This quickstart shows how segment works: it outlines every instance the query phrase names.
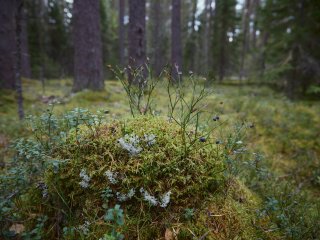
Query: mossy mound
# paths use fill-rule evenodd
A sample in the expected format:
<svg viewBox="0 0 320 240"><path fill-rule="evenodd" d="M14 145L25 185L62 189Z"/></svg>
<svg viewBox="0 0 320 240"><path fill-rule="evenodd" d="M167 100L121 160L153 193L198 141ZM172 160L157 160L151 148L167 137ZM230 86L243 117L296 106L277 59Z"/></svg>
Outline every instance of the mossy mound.
<svg viewBox="0 0 320 240"><path fill-rule="evenodd" d="M64 239L98 239L105 234L115 230L124 234L125 239L149 239L162 238L167 234L176 235L180 239L190 239L207 234L207 239L229 239L231 232L238 236L256 234L255 230L251 225L254 207L257 203L249 190L241 191L242 187L236 182L231 186L224 178L223 172L224 168L222 147L208 141L195 141L186 153L180 126L159 117L143 117L124 120L114 121L94 129L83 126L73 131L66 140L64 145L53 149L50 157L54 163L45 173L44 182L35 187L17 203L21 210L21 214L28 218L29 228L33 228L38 216L48 216L45 221L46 239L54 239L61 234L64 228ZM124 211L125 219L125 225L115 227L109 222L103 220L108 209L112 208L118 203ZM208 214L213 208L218 214Z"/></svg>

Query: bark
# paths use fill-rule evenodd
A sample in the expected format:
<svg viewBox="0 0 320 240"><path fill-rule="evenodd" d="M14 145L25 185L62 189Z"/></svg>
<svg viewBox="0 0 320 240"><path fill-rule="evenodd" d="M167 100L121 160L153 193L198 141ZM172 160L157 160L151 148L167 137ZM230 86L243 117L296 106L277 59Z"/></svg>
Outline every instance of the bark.
<svg viewBox="0 0 320 240"><path fill-rule="evenodd" d="M38 30L40 31L38 36L39 48L41 62L40 66L39 75L39 80L41 81L42 89L42 93L44 96L45 92L45 82L46 62L46 56L45 58L46 52L46 48L45 50L46 42L46 35L47 31L46 26L47 22L45 20L45 11L46 7L44 1L45 0L38 0L38 5L39 9L38 16L39 20L38 21Z"/></svg>
<svg viewBox="0 0 320 240"><path fill-rule="evenodd" d="M129 64L131 68L135 69L140 68L144 69L146 61L146 23L145 19L146 13L146 4L145 0L129 0L129 36L128 34L129 41ZM145 77L146 71L142 69L143 75L135 78L129 73L129 79L133 84L138 85L142 84L140 77Z"/></svg>
<svg viewBox="0 0 320 240"><path fill-rule="evenodd" d="M242 47L241 58L240 69L240 73L239 77L241 81L244 76L244 71L245 57L248 50L249 40L249 26L250 18L251 0L246 0L245 2L245 6L243 12L242 26L243 32Z"/></svg>
<svg viewBox="0 0 320 240"><path fill-rule="evenodd" d="M228 37L227 39L228 16L227 17L228 11L228 6L226 2L222 2L225 0L222 0L221 5L222 3L222 10L221 8L222 17L221 21L222 21L221 25L220 34L220 41L219 58L219 70L218 68L219 74L219 82L222 82L225 76L225 70L227 61L226 56L226 52Z"/></svg>
<svg viewBox="0 0 320 240"><path fill-rule="evenodd" d="M260 77L262 77L264 76L265 68L266 49L266 47L269 37L269 32L265 31L264 33L263 31L262 37L262 41L260 47L261 51L260 52L260 67L259 71Z"/></svg>
<svg viewBox="0 0 320 240"><path fill-rule="evenodd" d="M192 3L193 4L192 9L192 14L191 29L191 58L190 70L194 71L195 70L195 66L196 50L196 37L195 26L196 18L197 4L197 0L193 0Z"/></svg>
<svg viewBox="0 0 320 240"><path fill-rule="evenodd" d="M294 46L291 52L292 56L291 62L292 68L288 76L286 89L288 97L293 100L296 96L296 89L298 85L300 75L298 70L299 56L299 48L296 44L296 46Z"/></svg>
<svg viewBox="0 0 320 240"><path fill-rule="evenodd" d="M125 47L124 46L125 31L124 22L125 3L125 0L119 0L119 54L120 66L122 67L125 65L124 54Z"/></svg>
<svg viewBox="0 0 320 240"><path fill-rule="evenodd" d="M159 44L161 41L161 36L162 38L160 31L161 27L160 24L162 24L161 19L162 9L162 5L160 1L161 0L153 0L155 1L151 1L151 17L153 22L152 37L151 35L152 41L151 39L152 47L152 57L151 55L152 66L155 74L157 77L161 73L163 65L163 57L161 51L161 44Z"/></svg>
<svg viewBox="0 0 320 240"><path fill-rule="evenodd" d="M260 0L255 0L253 1L253 5L252 9L253 8L252 12L253 16L253 29L251 39L251 46L252 48L256 48L257 40L256 31L257 33L257 27L258 23L257 25L258 20L257 15L260 4Z"/></svg>
<svg viewBox="0 0 320 240"><path fill-rule="evenodd" d="M21 74L22 76L27 78L31 78L31 72L30 59L28 43L27 23L27 14L26 9L22 9L21 22Z"/></svg>
<svg viewBox="0 0 320 240"><path fill-rule="evenodd" d="M22 120L24 117L23 101L22 90L21 75L22 51L21 46L22 46L21 42L22 38L22 29L23 9L23 0L17 0L16 11L16 17L15 15L16 21L16 37L15 41L16 45L16 55L15 60L16 58L15 69L15 85L17 94L18 114L20 120Z"/></svg>
<svg viewBox="0 0 320 240"><path fill-rule="evenodd" d="M208 66L211 66L209 58L209 48L210 50L209 44L211 24L212 15L211 17L212 7L211 9L212 0L205 0L205 9L204 28L203 47L203 61L202 65L203 71L203 73L206 77L208 74Z"/></svg>
<svg viewBox="0 0 320 240"><path fill-rule="evenodd" d="M0 88L9 89L15 89L15 55L16 51L15 32L15 15L16 1L12 0L7 0L5 1L1 1L0 14Z"/></svg>
<svg viewBox="0 0 320 240"><path fill-rule="evenodd" d="M100 4L99 0L75 0L73 8L73 19L74 23L73 27L74 41L74 76L73 91L80 91L84 89L101 90L104 88L103 75L103 67L101 34L100 23Z"/></svg>
<svg viewBox="0 0 320 240"><path fill-rule="evenodd" d="M179 73L182 72L182 53L181 32L181 1L179 0L172 0L172 10L171 31L171 56L172 72L172 76L173 80L177 82L179 79Z"/></svg>

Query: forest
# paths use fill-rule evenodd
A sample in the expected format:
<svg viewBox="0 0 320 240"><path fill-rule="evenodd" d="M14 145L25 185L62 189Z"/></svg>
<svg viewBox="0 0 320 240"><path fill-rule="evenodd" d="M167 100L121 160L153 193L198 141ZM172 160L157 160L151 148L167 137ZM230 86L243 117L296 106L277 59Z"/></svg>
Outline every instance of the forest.
<svg viewBox="0 0 320 240"><path fill-rule="evenodd" d="M313 0L0 0L0 239L17 239L116 240L129 239L198 240L268 239L317 240L320 236L320 0Z"/></svg>

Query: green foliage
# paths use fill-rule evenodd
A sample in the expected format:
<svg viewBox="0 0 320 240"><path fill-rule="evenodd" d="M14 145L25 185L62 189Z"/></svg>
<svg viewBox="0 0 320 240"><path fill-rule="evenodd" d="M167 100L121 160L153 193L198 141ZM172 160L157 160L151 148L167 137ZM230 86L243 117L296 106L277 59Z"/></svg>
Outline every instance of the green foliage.
<svg viewBox="0 0 320 240"><path fill-rule="evenodd" d="M109 104L98 106L109 110L110 114L99 113L93 114L83 108L67 111L77 103L82 107L87 106L95 110L106 94L87 92L76 95L66 104L58 104L36 117L30 117L29 128L23 127L23 134L33 132L27 137L14 141L13 149L6 153L6 166L0 173L0 206L1 236L9 238L18 235L8 228L19 222L25 226L24 234L43 239L55 239L58 233L65 239L117 239L119 233L130 239L163 237L167 230L177 234L179 239L199 239L206 234L207 238L232 239L236 238L251 239L299 239L303 238L316 239L319 233L319 206L315 197L318 192L319 165L318 160L319 147L317 135L319 127L319 108L316 102L292 102L266 88L255 89L244 87L237 89L232 86L216 86L216 95L209 95L206 99L202 119L211 118L208 122L199 121L198 141L191 147L190 153L186 158L183 149L181 127L175 122L162 117L149 115L115 120L111 115L119 107L111 105L115 101L123 101L124 91L111 96ZM119 226L113 221L103 221L108 211L118 204L122 206L124 225ZM159 83L160 91L156 89L158 109L165 113L167 103L166 85ZM166 207L153 206L153 196L159 203L170 190L170 200ZM4 110L6 115L0 120L2 125L8 119L14 102L10 103ZM118 182L114 185L104 173L108 170L117 174L115 178ZM0 129L9 136L15 136L10 127L14 122L9 120L6 128ZM186 102L192 101L190 91L182 91ZM125 149L117 141L122 138L126 144L132 143L131 147ZM114 91L119 88L120 83L110 82L109 87ZM29 109L37 101L27 95ZM132 146L143 149L137 154L131 155ZM195 126L193 121L186 129L194 134ZM38 217L48 219L41 225ZM55 82L47 90L54 92ZM196 96L202 90L199 85L196 89ZM121 108L129 116L129 108ZM179 108L174 114L179 117ZM140 141L136 145L136 136Z"/></svg>
<svg viewBox="0 0 320 240"><path fill-rule="evenodd" d="M32 231L24 232L22 235L23 239L30 240L39 240L43 239L44 233L44 228L45 222L49 219L45 216L43 217L41 217L37 218L37 223L34 229L30 230Z"/></svg>
<svg viewBox="0 0 320 240"><path fill-rule="evenodd" d="M187 220L192 220L192 219L194 216L195 215L194 210L193 208L186 208L184 214L184 218Z"/></svg>
<svg viewBox="0 0 320 240"><path fill-rule="evenodd" d="M116 228L124 225L124 216L123 211L120 207L120 205L116 204L114 208L112 208L108 209L108 210L105 216L104 215L104 220L111 223L114 226L110 235L104 235L103 240L107 239L111 239L120 240L124 239L124 235L118 232L117 232Z"/></svg>
<svg viewBox="0 0 320 240"><path fill-rule="evenodd" d="M109 201L112 196L113 198L112 190L109 188L105 188L107 189L103 190L101 196L106 203L108 203L108 201Z"/></svg>
<svg viewBox="0 0 320 240"><path fill-rule="evenodd" d="M214 129L209 129L206 133L202 133L200 127L201 116L204 111L204 105L203 100L209 95L209 91L204 87L199 90L192 74L191 74L184 84L192 86L187 88L182 85L180 81L177 85L173 85L169 82L167 85L167 92L169 99L169 111L168 115L171 121L173 121L180 127L181 131L182 139L183 143L184 155L187 156L195 143L199 141L199 137L202 137L205 142L211 133ZM191 97L186 95L191 89Z"/></svg>
<svg viewBox="0 0 320 240"><path fill-rule="evenodd" d="M158 117L148 117L129 119L125 121L117 121L110 124L95 125L91 130L90 120L95 116L84 117L84 111L78 109L65 115L60 118L51 114L46 113L39 118L39 123L35 120L34 128L36 139L45 146L49 146L45 154L41 154L35 150L24 152L23 142L18 144L21 152L27 157L31 158L35 154L40 157L33 160L41 162L45 160L49 162L53 159L61 159L50 165L45 165L44 169L45 179L45 188L40 188L35 192L29 193L25 201L26 209L21 209L23 215L40 204L42 212L49 216L54 205L59 205L71 220L77 217L72 213L81 208L85 212L94 207L97 215L111 204L124 201L130 201L130 206L127 210L129 215L139 214L141 204L149 208L153 202L147 203L151 199L156 198L157 205L165 207L169 204L175 206L184 205L186 201L193 204L201 198L208 196L209 192L217 188L218 184L224 178L221 174L222 164L216 149L197 141L187 159L179 148L181 137L178 127ZM124 145L118 145L118 141L126 134L133 134L139 137L141 147L143 151L137 155L131 155ZM117 225L123 225L123 213L117 204L114 209L109 209L104 217L106 221L113 222ZM61 129L65 130L66 126L70 127L67 137L60 138L58 134ZM44 196L44 203L36 201L32 194ZM146 136L154 133L156 141L144 140ZM164 195L170 190L173 196L166 201ZM104 202L97 203L102 190ZM159 211L165 220L168 216L166 211ZM113 226L112 236L120 238ZM136 189L136 193L129 195L130 189ZM69 227L64 231L69 234L73 228ZM41 138L39 134L44 131L48 131ZM83 120L82 125L78 125L79 119ZM107 170L115 179L106 174ZM102 154L106 150L101 159L98 153ZM29 140L24 143L30 146ZM153 219L159 212L155 215L150 215ZM194 164L199 161L202 164ZM188 199L191 195L193 199ZM179 215L179 211L174 214ZM48 134L50 128L51 134ZM54 136L58 136L57 140Z"/></svg>
<svg viewBox="0 0 320 240"><path fill-rule="evenodd" d="M108 210L104 218L105 222L106 221L112 222L119 226L125 225L124 224L124 219L123 210L119 207L121 206L117 204L115 207Z"/></svg>
<svg viewBox="0 0 320 240"><path fill-rule="evenodd" d="M225 181L224 170L225 172L224 158L234 147L231 143L227 145L214 144L213 128L200 125L199 118L200 110L195 109L206 95L202 89L197 96L198 89L194 86L190 101L177 88L179 108L170 110L175 121L149 115L121 120L108 120L101 114L92 114L86 110L78 108L61 115L54 114L53 107L38 117L30 117L30 124L33 134L31 138L16 142L18 160L31 166L22 168L26 171L27 182L32 188L27 188L17 197L19 221L27 221L27 232L35 232L38 227L36 219L28 220L29 214L47 216L41 236L50 239L63 230L64 238L69 239L83 238L91 239L97 236L107 238L121 239L131 231L130 238L135 238L137 228L147 236L161 236L163 228L170 222L179 221L184 215L188 218L202 218L189 211L186 216L183 209L192 209L196 207L200 212L211 204L212 193L220 194ZM201 220L198 226L193 226L199 235L205 228ZM124 226L124 212L120 207L120 202L125 208L127 221ZM157 227L144 227L154 221L158 222ZM47 231L54 226L60 226L55 232ZM175 113L176 109L180 111L181 122ZM199 136L206 136L205 141L199 140ZM188 155L184 148L186 143L188 147ZM17 209L11 208L9 212L16 212ZM52 214L61 216L56 219ZM170 97L175 98L171 91ZM145 217L139 217L143 213Z"/></svg>
<svg viewBox="0 0 320 240"><path fill-rule="evenodd" d="M319 76L319 62L320 56L317 50L315 42L319 37L319 26L313 23L319 21L319 13L318 15L319 3L308 0L306 1L296 0L292 1L288 0L281 0L273 1L267 0L261 9L260 20L261 29L262 27L268 36L268 40L265 47L264 53L268 65L267 70L267 80L273 80L277 79L277 85L286 90L290 97L294 97L298 94L305 94L308 88L316 83Z"/></svg>
<svg viewBox="0 0 320 240"><path fill-rule="evenodd" d="M319 95L320 93L320 86L318 85L312 85L308 88L307 93L310 94L314 94Z"/></svg>

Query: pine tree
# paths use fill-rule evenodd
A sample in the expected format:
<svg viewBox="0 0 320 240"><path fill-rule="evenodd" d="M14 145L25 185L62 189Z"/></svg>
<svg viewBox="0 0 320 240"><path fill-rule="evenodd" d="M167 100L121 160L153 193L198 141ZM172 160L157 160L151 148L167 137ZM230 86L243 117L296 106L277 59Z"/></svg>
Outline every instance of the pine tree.
<svg viewBox="0 0 320 240"><path fill-rule="evenodd" d="M28 33L27 28L27 24L28 14L27 10L24 5L21 14L21 39L21 74L22 76L27 78L31 78L31 67L29 50Z"/></svg>
<svg viewBox="0 0 320 240"><path fill-rule="evenodd" d="M146 58L146 22L145 18L146 14L146 9L145 0L129 0L129 32L128 36L129 44L129 65L134 69L141 68L145 68ZM130 79L132 83L137 85L141 84L141 79L137 78L133 79L131 74ZM143 70L145 75L146 71Z"/></svg>
<svg viewBox="0 0 320 240"><path fill-rule="evenodd" d="M221 82L225 77L231 65L231 57L233 53L233 46L229 39L233 39L234 35L234 31L235 25L237 21L235 10L236 0L215 0L215 9L213 29L213 47L214 69L218 76L218 80Z"/></svg>
<svg viewBox="0 0 320 240"><path fill-rule="evenodd" d="M300 94L304 94L313 85L320 84L320 55L319 50L320 28L319 24L314 24L320 22L320 17L319 13L320 5L320 1L304 0L296 0L292 1L288 0L274 1L268 0L262 10L261 19L261 27L265 32L261 35L269 41L265 41L266 47L263 53L263 65L268 67L265 71L265 75L270 83L276 84L277 86L285 89L289 97L294 98Z"/></svg>
<svg viewBox="0 0 320 240"><path fill-rule="evenodd" d="M2 1L0 9L0 52L0 88L11 89L15 89L15 69L14 71L15 63L16 46L15 23L16 1Z"/></svg>
<svg viewBox="0 0 320 240"><path fill-rule="evenodd" d="M100 26L100 0L74 0L73 16L74 46L74 78L73 91L80 91L84 89L100 90L104 88L102 58L102 48Z"/></svg>

